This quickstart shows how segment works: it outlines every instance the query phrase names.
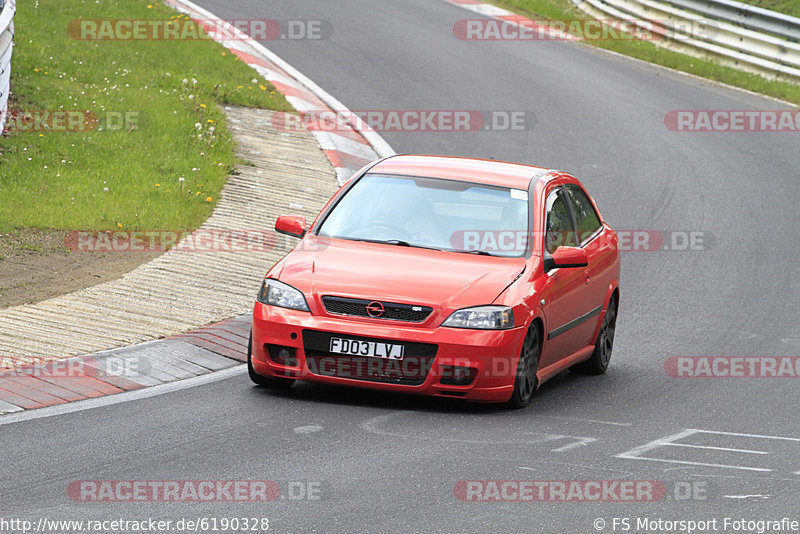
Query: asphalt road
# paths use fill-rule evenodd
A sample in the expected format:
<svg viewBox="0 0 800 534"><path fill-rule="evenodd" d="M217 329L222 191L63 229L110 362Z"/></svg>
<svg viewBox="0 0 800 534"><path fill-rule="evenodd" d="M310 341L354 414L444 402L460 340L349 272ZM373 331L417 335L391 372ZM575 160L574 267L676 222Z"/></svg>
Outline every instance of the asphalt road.
<svg viewBox="0 0 800 534"><path fill-rule="evenodd" d="M517 110L536 117L525 131L384 133L395 151L491 157L566 169L580 178L595 197L605 217L617 230L698 231L707 237L705 250L624 253L617 337L610 371L600 378L563 374L544 385L531 407L522 411L300 384L286 395L253 388L245 375L142 400L1 426L5 468L0 486L3 517L82 519L268 516L272 530L280 532L504 531L554 533L595 532L594 519L606 520L605 532L614 531L613 518L686 520L719 519L726 517L757 519L800 518L800 404L794 379L676 379L665 374L664 361L671 356L795 356L800 352L800 330L796 323L800 286L797 275L800 144L794 133L677 133L664 127L665 113L683 109L781 109L779 103L573 44L554 42L464 42L453 37L453 23L474 14L440 1L204 0L199 4L223 18L324 19L334 30L329 39L264 43L353 110ZM265 479L278 481L284 495L306 483L321 487L318 500L285 498L268 504L88 503L70 501L65 488L72 480ZM463 503L453 496L458 480L509 480L655 480L664 483L669 495L657 503ZM705 493L684 501L675 499L675 484L698 483Z"/></svg>

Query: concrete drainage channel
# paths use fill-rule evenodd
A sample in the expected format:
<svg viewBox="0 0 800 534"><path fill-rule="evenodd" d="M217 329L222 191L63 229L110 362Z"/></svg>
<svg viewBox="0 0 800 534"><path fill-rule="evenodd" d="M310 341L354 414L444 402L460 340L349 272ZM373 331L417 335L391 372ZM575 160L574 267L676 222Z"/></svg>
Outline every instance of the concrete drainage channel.
<svg viewBox="0 0 800 534"><path fill-rule="evenodd" d="M245 361L250 323L249 313L262 276L295 243L279 239L273 249L256 252L185 253L174 249L114 281L37 303L0 310L0 415L122 393L231 370ZM295 213L312 220L324 203L353 172L370 161L393 153L388 144L321 88L254 41L240 34L235 41L219 41L282 91L297 110L345 117L333 132L277 129L274 111L227 107L228 121L238 145L236 154L250 165L239 165L222 191L217 208L199 230L268 231L279 213ZM187 1L165 0L197 20L217 17ZM5 416L18 420L20 414Z"/></svg>

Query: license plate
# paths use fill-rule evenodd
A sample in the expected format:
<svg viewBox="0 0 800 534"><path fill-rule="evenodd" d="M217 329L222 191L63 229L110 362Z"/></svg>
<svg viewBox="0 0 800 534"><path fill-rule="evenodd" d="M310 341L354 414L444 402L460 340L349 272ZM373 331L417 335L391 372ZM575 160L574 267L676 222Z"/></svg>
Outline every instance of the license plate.
<svg viewBox="0 0 800 534"><path fill-rule="evenodd" d="M380 342L366 341L331 337L329 351L332 353L359 356L372 357L386 359L399 360L403 359L404 353L404 345Z"/></svg>

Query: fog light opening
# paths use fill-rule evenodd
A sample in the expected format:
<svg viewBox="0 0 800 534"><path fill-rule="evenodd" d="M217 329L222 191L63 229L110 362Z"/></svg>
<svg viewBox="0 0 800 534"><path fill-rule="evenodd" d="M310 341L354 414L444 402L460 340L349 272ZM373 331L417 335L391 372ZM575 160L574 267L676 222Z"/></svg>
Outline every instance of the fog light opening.
<svg viewBox="0 0 800 534"><path fill-rule="evenodd" d="M444 385L466 386L472 383L477 375L477 368L459 366L443 365L441 368L441 374L440 383Z"/></svg>
<svg viewBox="0 0 800 534"><path fill-rule="evenodd" d="M273 362L279 365L293 367L297 366L296 348L295 347L267 344L265 346L266 351Z"/></svg>

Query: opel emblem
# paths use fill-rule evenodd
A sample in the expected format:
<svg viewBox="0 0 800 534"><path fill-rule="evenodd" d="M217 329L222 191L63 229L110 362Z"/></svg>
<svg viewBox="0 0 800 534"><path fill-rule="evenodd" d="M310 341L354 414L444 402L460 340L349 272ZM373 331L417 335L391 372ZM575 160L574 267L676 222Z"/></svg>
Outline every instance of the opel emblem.
<svg viewBox="0 0 800 534"><path fill-rule="evenodd" d="M383 304L376 301L372 301L366 306L366 310L370 317L379 317L383 315L385 310Z"/></svg>

